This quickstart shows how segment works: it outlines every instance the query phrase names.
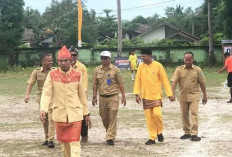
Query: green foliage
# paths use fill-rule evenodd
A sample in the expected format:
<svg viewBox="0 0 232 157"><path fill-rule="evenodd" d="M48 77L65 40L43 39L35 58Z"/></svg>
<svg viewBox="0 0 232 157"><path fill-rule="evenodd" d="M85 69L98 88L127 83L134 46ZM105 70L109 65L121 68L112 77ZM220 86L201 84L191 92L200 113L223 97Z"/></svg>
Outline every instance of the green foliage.
<svg viewBox="0 0 232 157"><path fill-rule="evenodd" d="M0 3L0 48L11 49L13 49L17 47L20 43L24 29L23 28L23 11L24 1L22 0L1 0Z"/></svg>
<svg viewBox="0 0 232 157"><path fill-rule="evenodd" d="M209 44L209 37L204 35L204 37L203 35L200 41L199 40L199 45L202 46L208 46Z"/></svg>
<svg viewBox="0 0 232 157"><path fill-rule="evenodd" d="M213 41L215 45L221 45L221 41L223 38L223 33L216 33L215 35L214 33L213 40ZM209 37L205 35L202 35L200 42L199 40L199 45L202 46L208 46L209 44Z"/></svg>
<svg viewBox="0 0 232 157"><path fill-rule="evenodd" d="M54 38L55 42L54 46L62 46L62 44L65 44L69 46L72 45L76 45L77 43L77 35L78 37L77 28L77 22L78 24L76 1L74 0L64 0L60 1L52 1L51 5L46 10L42 17L43 21L44 28L48 28L54 31ZM83 4L83 16L82 37L82 41L88 43L92 43L96 42L97 34L97 30L95 22L96 22L95 16L96 12L94 10L88 11Z"/></svg>
<svg viewBox="0 0 232 157"><path fill-rule="evenodd" d="M96 23L96 24L98 31L98 41L101 42L105 40L107 38L114 38L115 36L116 31L117 33L117 26L116 17L114 15L110 15L108 14L112 11L110 10L104 9L106 10L102 10L106 13L106 17L98 17Z"/></svg>

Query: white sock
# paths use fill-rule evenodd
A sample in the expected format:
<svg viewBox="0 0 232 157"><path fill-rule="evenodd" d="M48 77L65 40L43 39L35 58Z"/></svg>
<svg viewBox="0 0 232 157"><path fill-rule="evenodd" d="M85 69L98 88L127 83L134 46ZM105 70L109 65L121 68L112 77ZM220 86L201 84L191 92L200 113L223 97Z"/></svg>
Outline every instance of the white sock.
<svg viewBox="0 0 232 157"><path fill-rule="evenodd" d="M132 80L134 80L134 75L132 73L131 76Z"/></svg>

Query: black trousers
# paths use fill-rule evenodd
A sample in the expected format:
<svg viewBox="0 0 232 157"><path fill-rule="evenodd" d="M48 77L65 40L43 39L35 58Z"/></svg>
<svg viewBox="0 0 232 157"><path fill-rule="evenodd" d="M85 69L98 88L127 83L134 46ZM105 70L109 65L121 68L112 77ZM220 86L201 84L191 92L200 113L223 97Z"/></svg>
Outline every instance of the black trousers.
<svg viewBox="0 0 232 157"><path fill-rule="evenodd" d="M85 120L82 120L82 126L81 133L81 137L85 137L88 136L88 126L86 124Z"/></svg>

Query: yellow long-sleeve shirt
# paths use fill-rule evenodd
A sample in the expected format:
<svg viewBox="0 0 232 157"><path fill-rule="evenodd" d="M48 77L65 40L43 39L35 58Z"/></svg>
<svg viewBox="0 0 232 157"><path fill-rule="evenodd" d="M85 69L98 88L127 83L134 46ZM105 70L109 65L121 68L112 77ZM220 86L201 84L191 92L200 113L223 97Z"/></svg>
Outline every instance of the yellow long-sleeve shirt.
<svg viewBox="0 0 232 157"><path fill-rule="evenodd" d="M85 88L85 91L87 91L88 87L88 75L86 66L77 60L75 65L73 66L73 70L74 69L78 70L82 72L82 78L83 84Z"/></svg>
<svg viewBox="0 0 232 157"><path fill-rule="evenodd" d="M67 122L67 118L68 118L68 122L74 122L79 121L83 119L83 115L85 115L89 114L89 112L87 104L87 99L85 91L83 84L81 80L81 73L71 68L68 72L64 72L59 68L50 72L49 72L44 85L41 98L41 106L40 110L43 111L42 110L46 112L48 111L48 107L52 98L53 98L53 113L52 117L55 122Z"/></svg>
<svg viewBox="0 0 232 157"><path fill-rule="evenodd" d="M169 80L168 79L167 75L161 63L157 62L158 61L153 61L150 65L142 63L139 65L136 77L134 87L134 94L140 94L142 99L153 100L162 99L162 85L164 88L167 96L172 96L172 92Z"/></svg>

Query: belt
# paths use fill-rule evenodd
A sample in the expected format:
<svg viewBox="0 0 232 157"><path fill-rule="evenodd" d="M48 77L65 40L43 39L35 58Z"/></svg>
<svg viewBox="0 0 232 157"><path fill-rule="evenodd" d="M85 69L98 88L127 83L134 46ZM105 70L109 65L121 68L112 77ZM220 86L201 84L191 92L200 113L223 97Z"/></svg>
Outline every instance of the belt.
<svg viewBox="0 0 232 157"><path fill-rule="evenodd" d="M102 97L110 97L115 95L117 94L114 94L110 95L99 95Z"/></svg>

